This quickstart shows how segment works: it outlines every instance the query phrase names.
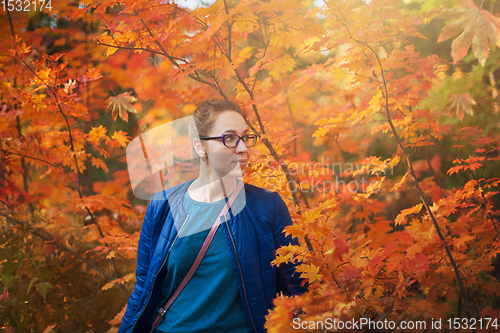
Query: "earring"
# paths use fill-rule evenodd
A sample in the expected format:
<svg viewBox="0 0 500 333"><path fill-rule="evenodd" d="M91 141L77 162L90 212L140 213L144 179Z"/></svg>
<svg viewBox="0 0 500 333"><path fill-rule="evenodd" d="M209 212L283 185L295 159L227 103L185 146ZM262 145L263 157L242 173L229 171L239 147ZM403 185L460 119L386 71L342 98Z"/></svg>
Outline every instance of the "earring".
<svg viewBox="0 0 500 333"><path fill-rule="evenodd" d="M201 158L204 163L205 161L205 157L203 157Z"/></svg>

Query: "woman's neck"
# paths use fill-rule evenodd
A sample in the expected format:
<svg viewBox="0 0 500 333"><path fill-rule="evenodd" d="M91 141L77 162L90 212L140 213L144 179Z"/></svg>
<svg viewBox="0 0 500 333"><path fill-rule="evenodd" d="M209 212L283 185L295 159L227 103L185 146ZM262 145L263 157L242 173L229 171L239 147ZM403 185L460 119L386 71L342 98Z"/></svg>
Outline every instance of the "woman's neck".
<svg viewBox="0 0 500 333"><path fill-rule="evenodd" d="M214 202L222 199L232 193L236 186L236 178L227 176L216 180L211 181L208 177L199 177L192 182L188 188L188 194L193 200L203 202Z"/></svg>

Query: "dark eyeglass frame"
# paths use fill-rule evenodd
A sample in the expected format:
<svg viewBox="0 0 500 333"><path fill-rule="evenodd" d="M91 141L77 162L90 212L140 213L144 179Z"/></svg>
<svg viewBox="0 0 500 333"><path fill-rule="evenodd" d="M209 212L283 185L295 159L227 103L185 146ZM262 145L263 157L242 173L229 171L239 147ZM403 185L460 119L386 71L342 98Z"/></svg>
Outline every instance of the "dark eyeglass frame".
<svg viewBox="0 0 500 333"><path fill-rule="evenodd" d="M223 144L227 147L230 148L234 148L238 146L241 139L245 143L244 139L245 137L250 138L254 138L255 142L250 146L244 145L248 148L254 147L257 142L258 136L254 134L247 134L242 137L236 134L231 133L227 133L220 136L210 137L200 137L201 140L206 140L221 139ZM238 140L236 140L236 144L232 147L227 145L225 141L225 136L234 136L238 137Z"/></svg>

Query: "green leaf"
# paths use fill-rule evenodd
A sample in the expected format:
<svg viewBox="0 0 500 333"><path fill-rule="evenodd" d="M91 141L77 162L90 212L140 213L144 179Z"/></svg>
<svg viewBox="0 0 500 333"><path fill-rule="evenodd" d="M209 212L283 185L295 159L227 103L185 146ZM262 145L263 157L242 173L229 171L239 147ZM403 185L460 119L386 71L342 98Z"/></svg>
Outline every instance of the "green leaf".
<svg viewBox="0 0 500 333"><path fill-rule="evenodd" d="M33 277L30 282L27 290L27 294L28 294L33 284L39 280L39 277Z"/></svg>
<svg viewBox="0 0 500 333"><path fill-rule="evenodd" d="M2 283L4 287L4 289L8 288L14 281L14 276L6 274L3 274L1 278Z"/></svg>
<svg viewBox="0 0 500 333"><path fill-rule="evenodd" d="M16 270L18 266L18 263L16 262L7 262L3 264L2 269L2 273L5 275L13 275L13 274Z"/></svg>
<svg viewBox="0 0 500 333"><path fill-rule="evenodd" d="M40 282L39 284L38 282L39 291L40 295L45 299L48 289L52 287L51 283L47 282Z"/></svg>

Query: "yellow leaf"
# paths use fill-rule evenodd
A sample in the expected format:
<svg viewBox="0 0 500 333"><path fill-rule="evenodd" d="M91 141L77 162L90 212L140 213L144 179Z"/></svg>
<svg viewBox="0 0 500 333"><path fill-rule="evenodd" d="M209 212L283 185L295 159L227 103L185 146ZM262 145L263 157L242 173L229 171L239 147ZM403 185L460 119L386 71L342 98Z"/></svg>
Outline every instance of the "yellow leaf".
<svg viewBox="0 0 500 333"><path fill-rule="evenodd" d="M319 273L319 267L316 266L312 264L304 264L297 267L296 271L300 273L301 273L301 278L305 278L309 280L309 284L321 280L323 275Z"/></svg>
<svg viewBox="0 0 500 333"><path fill-rule="evenodd" d="M110 251L110 252L106 257L106 259L110 259L115 257L116 256L116 252L114 251Z"/></svg>
<svg viewBox="0 0 500 333"><path fill-rule="evenodd" d="M386 167L390 164L392 169L393 167L394 169L394 165L395 167L400 161L400 157L401 156L397 155L390 161L390 163L386 165Z"/></svg>
<svg viewBox="0 0 500 333"><path fill-rule="evenodd" d="M305 223L310 223L314 221L320 216L321 216L321 207L317 207L315 208L314 208L304 212L303 214L305 219Z"/></svg>
<svg viewBox="0 0 500 333"><path fill-rule="evenodd" d="M128 122L128 112L133 113L137 113L137 109L131 104L137 102L137 98L133 97L130 92L125 92L116 96L108 97L105 102L107 103L107 112L111 111L113 119L116 120L118 115L124 120Z"/></svg>
<svg viewBox="0 0 500 333"><path fill-rule="evenodd" d="M380 181L378 181L370 182L369 186L367 188L367 193L378 192L380 189L382 183L385 179L386 178L385 176L381 178Z"/></svg>
<svg viewBox="0 0 500 333"><path fill-rule="evenodd" d="M411 214L415 214L419 213L422 208L423 204L421 202L413 207L406 209L402 210L400 214L399 213L395 220L395 224L396 226L403 223L404 220L407 215Z"/></svg>
<svg viewBox="0 0 500 333"><path fill-rule="evenodd" d="M116 143L118 143L118 145L122 147L126 147L126 146L129 141L129 140L123 131L119 130L121 131L117 131L112 135L111 139L115 140Z"/></svg>
<svg viewBox="0 0 500 333"><path fill-rule="evenodd" d="M412 208L411 214L412 213L416 214L420 212L423 206L423 205L424 204L420 203L416 205Z"/></svg>
<svg viewBox="0 0 500 333"><path fill-rule="evenodd" d="M382 95L382 91L379 89L369 102L370 108L372 111L373 112L378 112L381 107Z"/></svg>
<svg viewBox="0 0 500 333"><path fill-rule="evenodd" d="M405 174L399 182L395 184L391 190L389 191L391 192L399 190L404 182L405 182L407 175L408 177L409 172L406 172Z"/></svg>
<svg viewBox="0 0 500 333"><path fill-rule="evenodd" d="M112 47L108 47L106 50L105 56L108 57L111 55L113 55L118 49L119 48Z"/></svg>
<svg viewBox="0 0 500 333"><path fill-rule="evenodd" d="M295 65L295 60L288 54L286 54L276 60L272 65L271 63L271 67L273 71L280 74L284 74L292 70Z"/></svg>
<svg viewBox="0 0 500 333"><path fill-rule="evenodd" d="M328 128L324 126L322 126L315 131L312 136L315 138L320 138L324 136L325 136L328 131Z"/></svg>
<svg viewBox="0 0 500 333"><path fill-rule="evenodd" d="M116 284L115 281L112 281L106 284L102 287L102 290L106 290L110 289Z"/></svg>
<svg viewBox="0 0 500 333"><path fill-rule="evenodd" d="M91 142L99 142L102 138L106 137L107 129L101 125L98 127L92 127L92 129L89 133L88 136L88 140Z"/></svg>
<svg viewBox="0 0 500 333"><path fill-rule="evenodd" d="M238 55L238 61L241 62L251 57L252 55L251 50L252 52L252 47L248 46L247 46L240 51Z"/></svg>

